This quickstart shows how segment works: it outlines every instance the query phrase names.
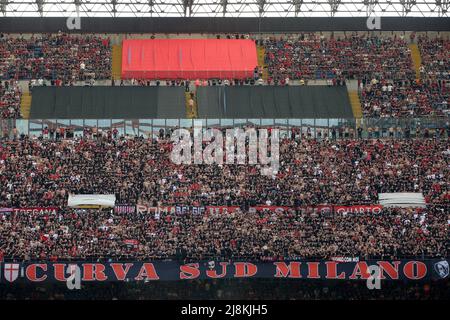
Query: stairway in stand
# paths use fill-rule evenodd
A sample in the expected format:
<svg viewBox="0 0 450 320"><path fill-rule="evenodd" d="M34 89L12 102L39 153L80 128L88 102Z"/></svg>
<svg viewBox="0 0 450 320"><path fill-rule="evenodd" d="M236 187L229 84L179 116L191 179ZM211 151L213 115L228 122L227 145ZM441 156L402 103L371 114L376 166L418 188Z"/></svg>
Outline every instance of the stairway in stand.
<svg viewBox="0 0 450 320"><path fill-rule="evenodd" d="M260 46L257 46L257 53L258 65L263 71L263 76L262 76L264 81L267 81L268 77L268 72L267 67L265 63L265 51L264 47Z"/></svg>
<svg viewBox="0 0 450 320"><path fill-rule="evenodd" d="M357 119L361 119L362 117L362 111L360 99L359 95L357 90L349 90L348 93L349 99L350 101L353 114L353 116Z"/></svg>
<svg viewBox="0 0 450 320"><path fill-rule="evenodd" d="M32 98L30 92L23 92L21 98L20 108L21 114L24 119L29 119L30 115L31 106Z"/></svg>
<svg viewBox="0 0 450 320"><path fill-rule="evenodd" d="M121 79L122 65L122 46L120 45L113 45L112 48L112 78L115 80L119 80Z"/></svg>

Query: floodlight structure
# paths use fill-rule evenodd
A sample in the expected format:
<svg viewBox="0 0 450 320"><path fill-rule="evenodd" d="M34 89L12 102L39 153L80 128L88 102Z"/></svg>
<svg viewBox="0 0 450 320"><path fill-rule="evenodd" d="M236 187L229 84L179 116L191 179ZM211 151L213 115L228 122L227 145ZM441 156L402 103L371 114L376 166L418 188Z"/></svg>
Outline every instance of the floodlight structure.
<svg viewBox="0 0 450 320"><path fill-rule="evenodd" d="M0 0L0 11L3 16L10 17L41 17L70 16L77 12L84 17L362 17L370 15L400 17L448 17L448 12L450 5L450 0L362 0L358 1L344 0Z"/></svg>

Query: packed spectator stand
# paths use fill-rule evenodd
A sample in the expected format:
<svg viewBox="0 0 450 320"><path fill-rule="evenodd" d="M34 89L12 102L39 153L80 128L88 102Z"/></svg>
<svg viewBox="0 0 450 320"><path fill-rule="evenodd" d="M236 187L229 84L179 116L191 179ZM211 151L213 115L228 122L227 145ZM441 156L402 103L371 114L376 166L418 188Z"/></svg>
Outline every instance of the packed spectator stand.
<svg viewBox="0 0 450 320"><path fill-rule="evenodd" d="M421 80L416 79L415 73L407 40L396 35L387 37L380 36L352 35L348 37L328 39L318 34L304 34L283 38L272 38L262 41L266 52L266 62L268 66L270 84L284 84L286 79L299 79L303 81L322 79L332 79L333 84L339 84L344 79L354 79L358 81L364 117L387 117L391 116L402 117L427 116L432 115L443 116L448 115L449 89L449 39L441 37L433 38L422 35L417 39L423 61Z"/></svg>
<svg viewBox="0 0 450 320"><path fill-rule="evenodd" d="M281 141L280 150L280 168L274 177L263 176L255 166L224 164L220 167L204 165L200 166L176 165L170 159L172 144L170 137L158 140L139 137L131 139L106 137L98 139L65 139L59 142L47 139L27 138L3 142L0 152L2 161L0 167L2 184L0 207L40 206L65 206L68 194L111 193L116 194L119 203L136 204L140 202L155 204L158 200L167 205L179 204L194 205L240 205L244 204L301 205L375 203L378 192L422 192L429 203L448 203L448 159L449 149L447 136L437 139L361 139L357 140L309 139L300 139L298 135Z"/></svg>
<svg viewBox="0 0 450 320"><path fill-rule="evenodd" d="M63 209L55 214L43 213L0 213L1 222L0 233L2 255L9 260L16 259L20 261L37 260L57 261L64 260L142 260L175 259L183 261L235 260L270 261L302 259L306 258L327 259L337 256L360 257L364 259L377 258L392 259L408 257L445 257L448 253L448 207L432 206L423 210L411 209L383 209L381 213L339 213L315 212L299 209L282 212L251 212L239 209L231 213L203 214L162 214L158 217L144 213L114 213L110 211Z"/></svg>
<svg viewBox="0 0 450 320"><path fill-rule="evenodd" d="M420 35L417 40L423 62L418 80L413 68L407 40L397 36L353 35L343 38L326 38L318 34L304 34L284 38L271 37L258 43L265 47L269 75L267 85L308 84L308 80L326 80L328 85L346 85L350 81L357 82L365 121L344 125L311 128L286 126L280 144L280 169L271 176L261 175L258 166L229 164L217 165L176 165L170 160L172 127L140 136L141 130L134 136L122 135L110 120L108 128L82 127L37 120L43 131L36 136L37 126L23 134L15 127L0 140L0 262L135 261L158 261L174 260L184 263L204 261L250 261L257 262L318 260L331 260L335 257L356 257L361 260L378 259L387 260L445 258L449 256L450 240L450 125L447 119L432 124L418 121L415 128L395 123L400 118L448 116L449 64L449 40ZM13 300L18 297L30 299L210 299L431 299L445 299L450 284L447 280L435 283L399 281L383 283L383 290L368 290L363 282L338 280L238 279L209 280L161 281L148 286L145 282L101 284L83 282L83 290L68 291L57 284L47 283L32 287L18 283L11 287L0 286L0 298ZM1 38L0 46L0 119L19 119L21 88L17 80L26 80L30 87L45 85L58 86L95 85L96 80L112 81L110 43L107 38L59 34L25 39ZM377 206L381 192L415 192L424 194L426 207L384 208L377 212L321 210L322 206ZM156 85L195 87L202 85L262 85L262 71L255 69L255 79L243 80L122 80L116 84L145 86ZM68 207L68 194L115 194L116 209L83 209ZM177 206L196 208L219 207L234 208L225 212L206 211L201 213L191 210L179 214L164 209ZM138 206L163 209L158 214L136 210ZM390 128L381 127L380 118L394 117ZM22 212L13 208L56 208ZM158 126L152 121L148 130L157 130ZM133 210L115 210L122 206Z"/></svg>
<svg viewBox="0 0 450 320"><path fill-rule="evenodd" d="M33 35L29 38L22 36L18 37L14 36L1 35L0 42L0 79L4 81L0 87L0 119L21 118L20 109L20 97L22 91L18 83L19 80L29 80L31 85L43 85L46 81L50 85L72 85L77 81L83 81L87 79L107 79L111 77L111 51L109 39L88 35L70 35L62 33L54 34Z"/></svg>
<svg viewBox="0 0 450 320"><path fill-rule="evenodd" d="M361 94L363 106L363 114L367 117L399 117L448 116L448 89L426 81L422 83L415 80L408 80L390 81L373 79L372 81L363 81Z"/></svg>
<svg viewBox="0 0 450 320"><path fill-rule="evenodd" d="M388 133L389 139L383 139L377 129L368 128L368 139L361 139L360 133L333 129L331 133L314 139L295 130L281 144L280 171L273 177L262 176L255 167L231 165L215 166L177 166L170 162L170 135L157 138L125 138L111 131L102 136L85 129L83 137L74 137L72 128L46 129L40 138L14 135L14 139L3 141L0 150L0 207L55 206L61 208L56 215L31 215L1 214L1 256L20 259L53 259L113 257L124 259L154 258L203 259L221 258L288 259L299 257L325 258L337 253L364 256L447 255L449 190L448 133L444 128L431 137L427 132L411 140L408 133L394 129ZM448 40L419 37L418 42L423 59L420 82L415 77L407 42L403 38L353 35L347 38L328 39L316 34L305 34L292 39L268 39L263 41L269 72L269 85L287 85L290 79L334 79L333 84L345 84L346 79L358 79L365 117L446 115L448 100ZM16 79L30 79L30 85L73 85L75 81L110 78L110 53L109 40L91 36L60 35L27 38L5 38L1 40L1 70L4 81L1 87L2 118L19 118L20 90ZM68 193L113 193L120 204L179 205L205 206L209 205L240 206L233 215L164 217L157 219L135 213L126 215L107 211L77 211L67 208ZM377 203L379 192L399 192L403 191L423 192L429 205L425 210L401 209L386 209L378 216L330 216L321 212L311 214L309 207L325 204L353 205ZM260 204L292 207L288 214L249 212L248 207ZM122 241L136 238L140 244L131 248ZM205 246L188 246L189 241L202 241ZM379 245L370 248L365 245L368 240ZM145 81L136 81L136 85L147 85ZM347 235L356 230L355 236Z"/></svg>
<svg viewBox="0 0 450 320"><path fill-rule="evenodd" d="M348 80L358 81L364 117L407 116L411 117L432 115L443 116L448 115L448 90L449 40L443 36L434 37L423 35L416 37L422 58L421 79L417 79L412 63L408 40L401 35L368 35L355 33L344 36L329 37L316 33L308 33L284 36L273 36L257 42L264 47L268 74L267 85L290 85L293 80L298 80L300 85L312 80L327 80L328 85L345 85ZM30 80L30 86L41 85L73 85L78 81L87 81L92 84L96 80L104 80L111 79L111 50L109 38L89 35L70 35L62 33L54 35L34 35L29 38L21 37L3 36L0 40L0 77L5 80ZM255 70L255 78L248 81L235 81L231 79L218 79L206 83L241 85L245 83L261 84L262 70ZM15 118L19 117L17 104L12 109L2 113L2 118ZM140 85L146 85L150 82L137 79L133 83ZM174 85L174 81L168 81L168 85ZM410 41L416 41L413 35Z"/></svg>
<svg viewBox="0 0 450 320"><path fill-rule="evenodd" d="M294 259L298 257L329 257L338 253L366 257L417 256L446 256L448 248L448 207L450 200L448 159L450 151L447 137L404 139L338 139L334 138L314 139L294 134L280 143L280 169L274 177L262 176L256 168L240 165L174 165L169 158L172 142L163 134L159 139L127 138L113 135L94 136L87 133L84 138L26 137L3 141L0 150L0 207L59 207L57 214L39 213L22 214L1 212L0 249L4 257L20 259L90 259L112 257L122 259L162 259L167 258L188 260L221 258L276 259ZM153 215L95 210L75 210L67 207L68 193L81 194L98 193L115 194L119 204L159 206L181 205L204 206L208 205L239 206L233 214L203 215L188 214L182 216L163 214L157 218ZM422 191L429 205L424 209L385 209L378 215L332 214L311 209L315 206L326 204L350 205L378 203L378 192ZM285 213L248 211L254 205L289 206ZM127 245L124 240L138 240L136 247Z"/></svg>
<svg viewBox="0 0 450 320"><path fill-rule="evenodd" d="M420 51L422 62L421 74L423 79L436 81L440 82L438 86L443 86L442 81L449 81L450 47L450 41L442 37L436 38L431 38L421 35L420 34L417 41Z"/></svg>
<svg viewBox="0 0 450 320"><path fill-rule="evenodd" d="M14 80L6 81L0 81L0 119L21 118L20 109L20 101L21 91L17 83L18 82Z"/></svg>
<svg viewBox="0 0 450 320"><path fill-rule="evenodd" d="M314 33L308 33L278 39L275 37L263 40L263 45L266 50L266 57L270 78L269 83L278 84L286 78L310 80L319 79L338 78L342 76L346 79L360 79L366 76L391 79L395 80L408 78L414 74L409 55L409 50L405 41L396 36L392 37L368 36L355 34L348 37L327 38L322 35Z"/></svg>
<svg viewBox="0 0 450 320"><path fill-rule="evenodd" d="M51 34L33 35L29 38L3 36L0 40L0 78L5 79L25 80L36 79L60 80L64 83L69 83L73 81L82 80L90 76L100 79L107 79L111 77L111 51L109 39L91 35L71 35L63 33Z"/></svg>

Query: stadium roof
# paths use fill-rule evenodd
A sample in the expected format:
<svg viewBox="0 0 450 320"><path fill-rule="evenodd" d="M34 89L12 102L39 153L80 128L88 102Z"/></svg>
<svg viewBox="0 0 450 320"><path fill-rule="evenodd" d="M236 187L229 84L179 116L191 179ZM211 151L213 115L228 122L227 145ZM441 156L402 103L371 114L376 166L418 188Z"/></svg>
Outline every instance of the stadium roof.
<svg viewBox="0 0 450 320"><path fill-rule="evenodd" d="M344 0L0 0L0 12L7 17L55 17L79 15L83 17L297 17L360 17L370 15L374 16L413 17L448 17L448 10L450 6L450 0L395 0L391 1L371 0L362 0L358 1Z"/></svg>

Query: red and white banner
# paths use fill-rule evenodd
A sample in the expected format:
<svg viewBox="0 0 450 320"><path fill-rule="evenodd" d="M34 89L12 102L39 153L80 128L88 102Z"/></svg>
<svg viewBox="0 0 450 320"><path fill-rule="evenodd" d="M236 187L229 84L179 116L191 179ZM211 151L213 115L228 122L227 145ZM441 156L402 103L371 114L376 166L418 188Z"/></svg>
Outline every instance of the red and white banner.
<svg viewBox="0 0 450 320"><path fill-rule="evenodd" d="M20 208L13 208L13 212L16 213L21 213L25 214L29 213L34 214L55 214L58 212L59 208L57 207L24 207Z"/></svg>
<svg viewBox="0 0 450 320"><path fill-rule="evenodd" d="M380 213L382 209L382 205L354 205L352 206L334 206L334 212L337 213L371 213L376 214Z"/></svg>
<svg viewBox="0 0 450 320"><path fill-rule="evenodd" d="M137 246L139 245L139 241L135 239L128 239L123 241L124 243L125 244L131 246Z"/></svg>
<svg viewBox="0 0 450 320"><path fill-rule="evenodd" d="M189 213L196 214L224 214L231 213L239 209L239 206L184 206L180 205L176 206L162 206L156 207L144 205L130 206L132 205L119 205L115 207L115 213L140 213L159 214L163 213L168 214L185 214ZM250 212L259 211L281 212L285 212L289 210L301 209L324 212L347 213L369 213L376 214L380 213L382 209L382 205L364 205L342 206L322 205L302 207L298 208L285 206L259 205L248 208ZM58 207L25 207L21 208L0 208L0 212L28 213L51 214L55 214L59 211Z"/></svg>
<svg viewBox="0 0 450 320"><path fill-rule="evenodd" d="M310 211L324 213L331 213L333 210L333 206L331 205L318 205L314 206L311 206L301 207L298 209L303 209L307 211Z"/></svg>

